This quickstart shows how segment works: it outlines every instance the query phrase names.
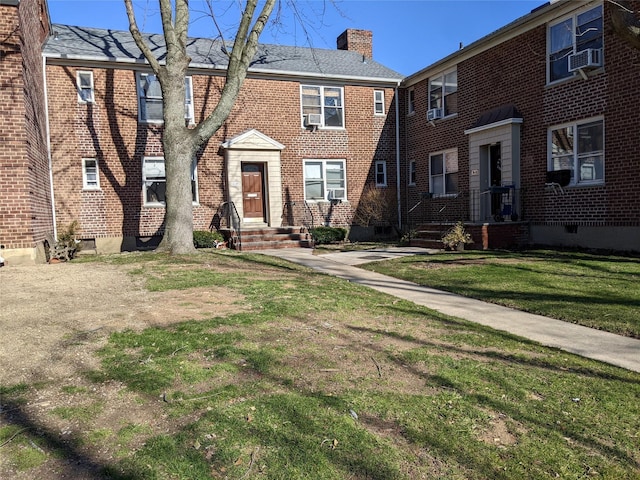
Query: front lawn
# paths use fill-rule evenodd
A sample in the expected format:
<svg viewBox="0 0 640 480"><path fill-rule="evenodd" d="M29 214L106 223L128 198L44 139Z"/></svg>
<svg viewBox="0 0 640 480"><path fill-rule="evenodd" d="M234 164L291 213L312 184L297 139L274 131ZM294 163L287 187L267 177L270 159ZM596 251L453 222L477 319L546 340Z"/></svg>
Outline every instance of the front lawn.
<svg viewBox="0 0 640 480"><path fill-rule="evenodd" d="M186 479L457 479L640 478L640 374L551 349L474 324L270 257L225 251L180 258L152 254L106 257L96 260L143 280L156 301L179 296L194 315L192 320L161 323L149 328L116 332L104 337L81 337L85 348L97 351L95 364L76 364L76 371L40 383L0 386L0 478L33 478ZM428 257L434 264L497 258L488 254ZM396 269L438 271L407 259L394 263ZM197 311L207 311L222 295L226 308L203 318ZM532 259L516 269L541 268L549 262ZM585 258L592 277L605 266ZM619 261L620 277L627 277L627 262ZM564 272L584 272L568 264ZM453 273L468 268L463 265L447 269Z"/></svg>
<svg viewBox="0 0 640 480"><path fill-rule="evenodd" d="M640 338L640 258L542 250L518 252L485 252L471 251L409 257L365 265L363 268L438 289L449 291L462 295L631 337Z"/></svg>

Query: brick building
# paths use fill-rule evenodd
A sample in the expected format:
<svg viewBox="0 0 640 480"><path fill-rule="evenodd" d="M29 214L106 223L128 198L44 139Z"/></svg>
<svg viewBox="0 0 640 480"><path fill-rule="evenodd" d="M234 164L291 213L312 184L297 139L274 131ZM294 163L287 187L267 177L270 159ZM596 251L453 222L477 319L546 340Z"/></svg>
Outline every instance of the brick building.
<svg viewBox="0 0 640 480"><path fill-rule="evenodd" d="M269 45L260 48L237 103L225 125L199 153L192 172L195 229L235 227L247 234L254 228L321 225L351 226L364 189L371 187L399 204L390 221L407 231L432 223L438 236L452 221L465 220L478 248L533 244L640 250L640 186L631 173L640 149L635 101L640 81L640 53L615 35L610 25L613 2L559 0L548 4L404 79L373 60L372 32L349 29L338 38L336 51ZM102 252L148 247L163 231L164 207L161 106L157 82L128 33L49 24L45 2L36 0L0 0L2 105L11 104L0 116L0 242L7 260L34 260L45 235L78 219L82 238ZM199 122L216 102L226 58L219 42L192 38L185 115L187 123ZM161 51L162 39L157 35L150 40Z"/></svg>
<svg viewBox="0 0 640 480"><path fill-rule="evenodd" d="M640 251L640 184L631 173L637 168L640 143L637 127L640 118L635 100L640 84L640 52L621 40L610 27L615 1L554 1L403 80L401 127L403 131L403 177L408 179L402 191L404 213L414 208L407 220L413 225L461 220L467 222L477 244L487 247L499 247L517 244L539 244ZM640 11L640 2L632 2L635 12Z"/></svg>

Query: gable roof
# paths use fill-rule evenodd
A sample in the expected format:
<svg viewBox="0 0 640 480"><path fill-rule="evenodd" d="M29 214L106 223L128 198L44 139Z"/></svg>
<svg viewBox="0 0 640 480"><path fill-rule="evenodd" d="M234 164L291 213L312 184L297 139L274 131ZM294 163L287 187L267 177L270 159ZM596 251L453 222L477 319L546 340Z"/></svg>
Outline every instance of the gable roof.
<svg viewBox="0 0 640 480"><path fill-rule="evenodd" d="M403 79L402 75L370 59L365 60L361 54L353 51L320 49L305 47L261 44L249 69L249 74L258 74L344 80L397 84ZM129 32L112 30L54 24L52 37L45 44L43 54L49 59L72 61L123 63L147 65L147 63ZM228 61L226 53L224 41L206 38L188 38L187 53L192 59L190 68L218 71L225 71ZM162 61L166 53L163 34L143 34L155 55Z"/></svg>

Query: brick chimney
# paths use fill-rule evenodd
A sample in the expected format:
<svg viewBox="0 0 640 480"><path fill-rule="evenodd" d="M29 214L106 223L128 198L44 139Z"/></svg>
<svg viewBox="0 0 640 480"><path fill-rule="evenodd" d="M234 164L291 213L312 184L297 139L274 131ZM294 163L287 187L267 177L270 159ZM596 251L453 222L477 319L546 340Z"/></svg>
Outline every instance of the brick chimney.
<svg viewBox="0 0 640 480"><path fill-rule="evenodd" d="M367 30L348 29L337 38L337 49L341 50L354 51L362 54L364 59L372 59L372 32Z"/></svg>

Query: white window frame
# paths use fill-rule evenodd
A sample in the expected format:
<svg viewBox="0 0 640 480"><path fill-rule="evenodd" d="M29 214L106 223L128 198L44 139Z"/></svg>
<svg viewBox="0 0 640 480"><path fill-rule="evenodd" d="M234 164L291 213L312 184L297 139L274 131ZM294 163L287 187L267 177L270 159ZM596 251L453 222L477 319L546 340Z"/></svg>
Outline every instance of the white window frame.
<svg viewBox="0 0 640 480"><path fill-rule="evenodd" d="M457 148L436 152L430 153L429 158L429 191L432 195L441 197L446 196L456 196L459 192L459 184L455 191L447 191L447 175L459 175L459 161ZM432 171L432 161L433 157L442 155L442 173L434 174ZM447 171L447 156L455 153L456 166L456 170ZM442 191L436 191L434 184L435 177L442 177Z"/></svg>
<svg viewBox="0 0 640 480"><path fill-rule="evenodd" d="M375 163L375 168L374 172L375 178L375 182L377 187L387 187L387 162L384 160L376 160ZM380 182L380 176L382 177Z"/></svg>
<svg viewBox="0 0 640 480"><path fill-rule="evenodd" d="M578 18L583 15L600 8L601 29L599 37L600 41L596 48L604 48L604 9L602 4L592 6L581 9L548 25L547 32L547 83L556 83L574 77L577 73L568 71L569 56L590 47L581 45L579 39L581 35L577 32ZM571 27L571 43L552 51L552 30L557 27L564 29ZM567 74L552 80L552 61L551 56L558 54L558 62L564 62L567 66ZM570 21L570 25L561 26L565 24ZM582 34L588 33L589 29Z"/></svg>
<svg viewBox="0 0 640 480"><path fill-rule="evenodd" d="M604 118L600 116L575 122L552 126L548 130L548 155L547 170L550 171L564 169L556 167L568 166L571 171L571 179L569 185L576 186L597 185L601 185L605 183L605 131ZM600 141L602 146L602 150L590 150L581 152L579 143L580 129L600 123L601 127L601 133L602 137ZM554 150L553 142L554 138L553 132L562 129L571 129L571 138L573 142L571 151L565 150L561 153ZM593 166L589 169L580 162L591 158L596 159L600 157L601 167L601 178L583 178L583 173L589 170L597 173L597 168Z"/></svg>
<svg viewBox="0 0 640 480"><path fill-rule="evenodd" d="M384 90L374 90L373 95L374 93L374 115L381 116L385 116L385 99Z"/></svg>
<svg viewBox="0 0 640 480"><path fill-rule="evenodd" d="M83 190L100 190L99 171L97 158L83 158L82 161L83 186ZM95 179L90 179L91 175L95 175ZM93 166L88 165L89 163L93 163Z"/></svg>
<svg viewBox="0 0 640 480"><path fill-rule="evenodd" d="M143 206L164 207L167 203L163 200L148 200L147 190L151 185L153 183L166 183L166 173L164 163L164 157L160 156L145 156L142 160L142 184ZM199 200L197 166L197 162L194 160L192 164L191 172L192 190L192 197L193 205L199 205ZM147 161L158 162L156 161L162 160L162 170L158 170L158 175L147 177L148 172L146 168ZM165 196L166 194L166 185L165 187Z"/></svg>
<svg viewBox="0 0 640 480"><path fill-rule="evenodd" d="M415 114L415 90L412 86L407 92L407 115L411 115Z"/></svg>
<svg viewBox="0 0 640 480"><path fill-rule="evenodd" d="M333 188L339 188L344 189L344 200L347 200L346 161L343 159L303 159L303 173L304 199L308 202L318 202L329 201L329 190ZM327 165L334 165L336 164L340 164L340 169L342 173L342 177L339 185L335 185L336 181L327 180ZM321 195L316 197L308 197L307 192L307 182L310 181L320 182ZM309 179L308 174L309 170L306 166L316 164L320 166L320 170L321 178L315 178Z"/></svg>
<svg viewBox="0 0 640 480"><path fill-rule="evenodd" d="M417 177L417 163L414 159L409 162L408 177L408 185L410 186L414 186L416 185Z"/></svg>
<svg viewBox="0 0 640 480"><path fill-rule="evenodd" d="M345 115L344 88L339 86L328 86L308 84L300 84L300 91L301 119L301 124L304 129L305 125L305 118L307 114L320 114L321 118L321 123L320 128L327 129L341 130L345 128ZM334 108L340 112L340 125L326 125L326 109ZM326 105L328 98L324 92L338 90L340 105L336 106ZM303 93L305 89L318 89L319 104L307 102L305 105L305 97L311 97L311 95Z"/></svg>
<svg viewBox="0 0 640 480"><path fill-rule="evenodd" d="M82 70L76 72L76 82L78 99L78 103L84 104L89 103L94 103L95 99L94 92L94 80L92 71L86 71ZM88 76L89 81L89 85L84 85L81 79L84 76ZM88 92L88 94L84 96L83 92Z"/></svg>
<svg viewBox="0 0 640 480"><path fill-rule="evenodd" d="M457 72L457 67L455 67L430 78L428 85L428 109L442 109L442 117L450 117L458 114L458 110L457 93L458 89ZM439 106L432 96L432 93L438 89L433 87L433 86L437 80L440 84L441 92ZM449 86L446 81L451 80L452 75L455 75L455 88L452 90L453 83L451 81ZM455 94L456 100L450 108L449 104L452 98L450 96ZM455 108L455 111L449 111L451 108ZM449 101L446 100L449 96Z"/></svg>
<svg viewBox="0 0 640 480"><path fill-rule="evenodd" d="M138 119L140 123L153 124L164 124L164 118L147 119L143 113L147 110L143 107L143 103L146 99L160 101L161 109L162 111L162 95L147 96L142 84L144 78L154 77L156 82L160 82L153 73L143 72L136 72L136 81L138 104ZM185 76L185 122L191 125L195 123L193 100L193 85L191 76Z"/></svg>

